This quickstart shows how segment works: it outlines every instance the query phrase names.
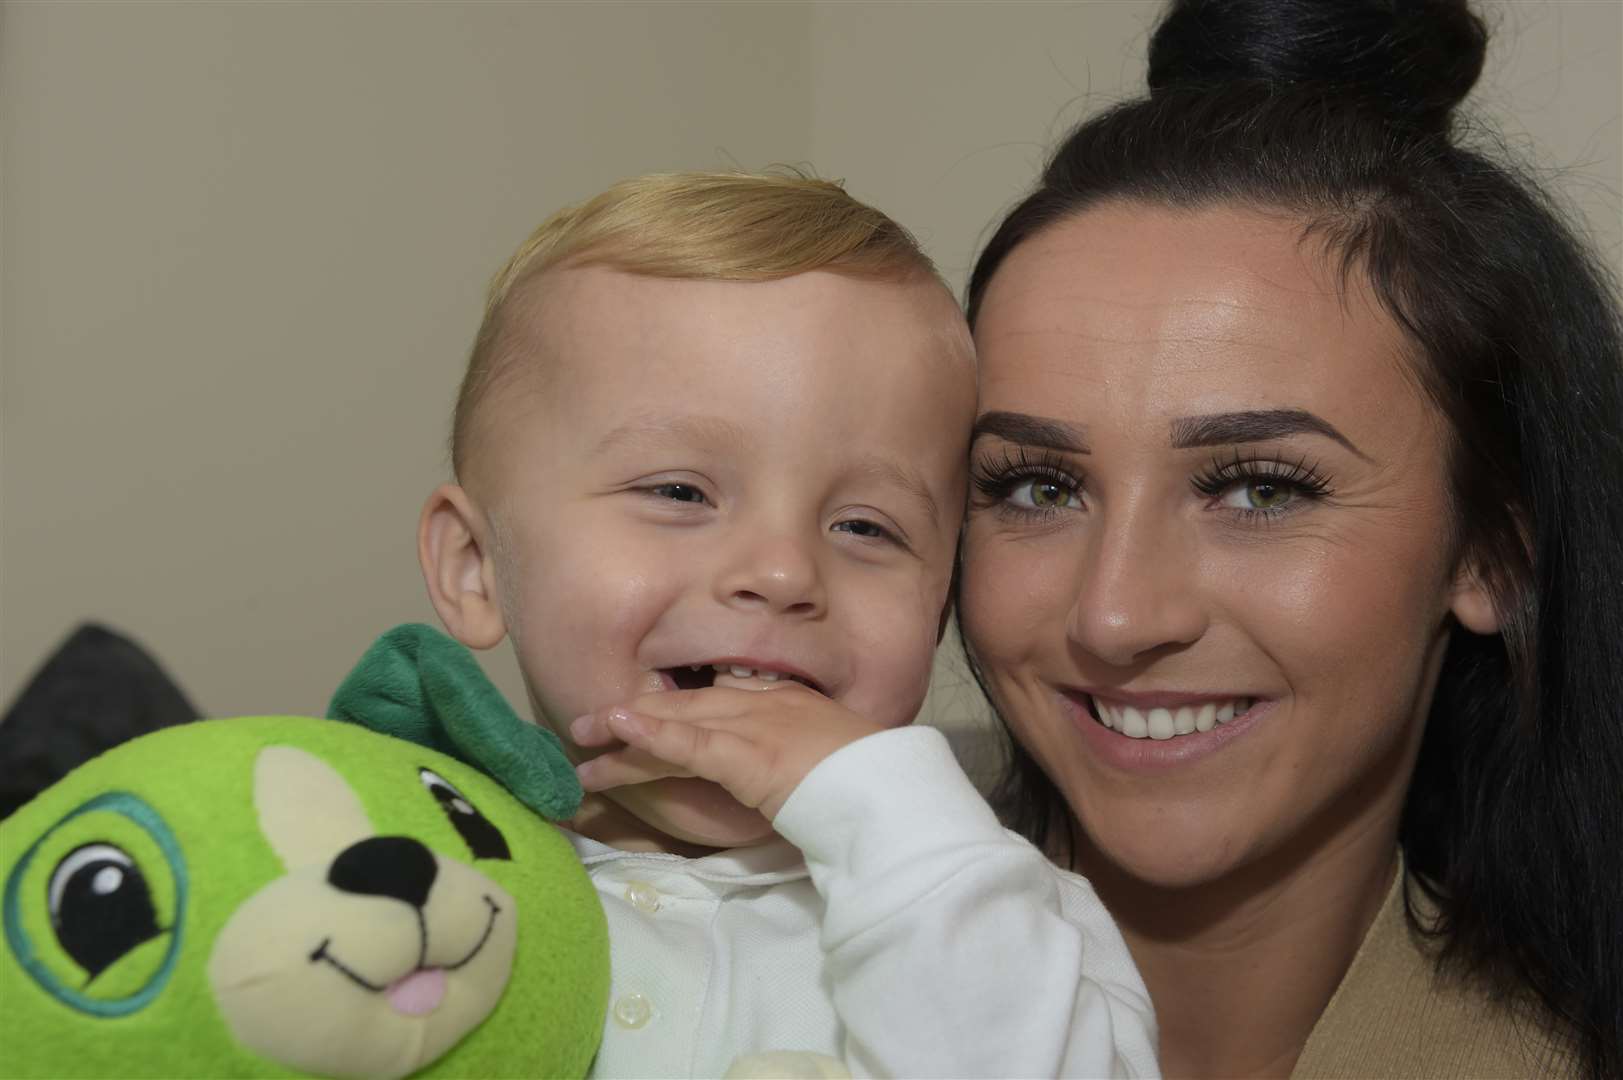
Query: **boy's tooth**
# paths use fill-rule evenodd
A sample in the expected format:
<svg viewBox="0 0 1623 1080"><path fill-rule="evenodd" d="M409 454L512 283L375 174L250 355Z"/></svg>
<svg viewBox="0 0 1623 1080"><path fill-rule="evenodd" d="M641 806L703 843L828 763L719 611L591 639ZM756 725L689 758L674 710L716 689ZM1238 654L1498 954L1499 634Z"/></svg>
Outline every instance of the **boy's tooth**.
<svg viewBox="0 0 1623 1080"><path fill-rule="evenodd" d="M1168 709L1158 707L1149 710L1147 721L1147 727L1149 735L1152 739L1163 740L1172 738L1174 734L1174 726L1172 714Z"/></svg>
<svg viewBox="0 0 1623 1080"><path fill-rule="evenodd" d="M737 665L730 665L730 673L737 678L748 678L755 674L754 669Z"/></svg>
<svg viewBox="0 0 1623 1080"><path fill-rule="evenodd" d="M771 682L779 681L780 673L776 672L763 670L758 672L756 676L764 681Z"/></svg>
<svg viewBox="0 0 1623 1080"><path fill-rule="evenodd" d="M1206 732L1212 730L1216 722L1216 714L1217 710L1215 704L1208 702L1199 709L1195 717L1195 729L1200 732Z"/></svg>
<svg viewBox="0 0 1623 1080"><path fill-rule="evenodd" d="M1217 724L1225 723L1232 719L1235 714L1235 708L1233 700L1225 703L1217 710L1216 717Z"/></svg>

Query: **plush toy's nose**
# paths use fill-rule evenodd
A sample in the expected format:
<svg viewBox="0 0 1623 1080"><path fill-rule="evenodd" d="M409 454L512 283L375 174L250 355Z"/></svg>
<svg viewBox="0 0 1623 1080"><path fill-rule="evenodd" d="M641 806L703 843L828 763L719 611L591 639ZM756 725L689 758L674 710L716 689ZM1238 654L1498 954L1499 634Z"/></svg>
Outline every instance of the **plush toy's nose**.
<svg viewBox="0 0 1623 1080"><path fill-rule="evenodd" d="M327 877L329 884L349 893L390 897L420 908L424 905L437 874L437 863L431 851L417 840L398 836L381 836L362 840L342 851L332 862Z"/></svg>

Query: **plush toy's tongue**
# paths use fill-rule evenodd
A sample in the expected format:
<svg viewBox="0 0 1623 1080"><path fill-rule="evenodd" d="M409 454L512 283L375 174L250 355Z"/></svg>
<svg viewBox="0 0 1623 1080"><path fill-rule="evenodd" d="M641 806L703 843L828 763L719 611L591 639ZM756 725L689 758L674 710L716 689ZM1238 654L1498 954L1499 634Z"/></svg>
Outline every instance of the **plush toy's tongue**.
<svg viewBox="0 0 1623 1080"><path fill-rule="evenodd" d="M337 690L329 706L329 715L445 753L484 771L506 787L516 798L551 820L566 820L577 812L583 794L578 779L555 735L518 717L464 646L427 625L406 623L387 632L375 642Z"/></svg>
<svg viewBox="0 0 1623 1080"><path fill-rule="evenodd" d="M442 968L418 969L394 983L387 990L387 997L394 1009L403 1015L420 1016L429 1014L437 1008L444 997L446 986L446 971Z"/></svg>

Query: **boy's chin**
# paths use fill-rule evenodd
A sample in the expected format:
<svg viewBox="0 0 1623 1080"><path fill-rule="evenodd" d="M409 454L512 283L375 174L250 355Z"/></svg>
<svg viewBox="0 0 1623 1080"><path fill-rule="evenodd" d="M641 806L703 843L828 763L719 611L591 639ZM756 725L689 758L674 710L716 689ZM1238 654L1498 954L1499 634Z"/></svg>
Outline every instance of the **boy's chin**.
<svg viewBox="0 0 1623 1080"><path fill-rule="evenodd" d="M668 778L608 792L609 797L647 826L685 845L720 849L753 846L772 840L776 835L771 824L761 813L738 802L718 784L696 778Z"/></svg>

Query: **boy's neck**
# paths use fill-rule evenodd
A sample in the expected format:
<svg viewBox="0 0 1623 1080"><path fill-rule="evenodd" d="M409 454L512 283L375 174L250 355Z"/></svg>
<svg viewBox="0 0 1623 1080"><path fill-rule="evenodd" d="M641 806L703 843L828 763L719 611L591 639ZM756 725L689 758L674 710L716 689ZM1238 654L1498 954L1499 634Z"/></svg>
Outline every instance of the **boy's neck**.
<svg viewBox="0 0 1623 1080"><path fill-rule="evenodd" d="M579 835L620 850L632 852L673 854L689 858L700 858L724 849L685 842L655 829L602 794L588 793L582 801L579 812L564 825Z"/></svg>

